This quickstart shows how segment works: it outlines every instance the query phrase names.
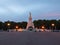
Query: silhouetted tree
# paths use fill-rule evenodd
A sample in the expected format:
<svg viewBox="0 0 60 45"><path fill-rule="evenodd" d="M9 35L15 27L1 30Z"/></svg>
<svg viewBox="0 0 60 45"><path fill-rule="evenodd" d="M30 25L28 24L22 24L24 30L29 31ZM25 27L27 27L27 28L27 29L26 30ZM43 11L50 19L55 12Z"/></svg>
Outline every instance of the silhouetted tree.
<svg viewBox="0 0 60 45"><path fill-rule="evenodd" d="M52 29L52 26L51 24L54 23L55 25L53 28L54 30L56 27L56 30L60 30L60 20L35 20L33 21L35 28L37 27L38 28L42 28L40 27L45 26L46 29ZM27 23L27 22L22 21L24 22L20 22L8 21L4 22L4 23L0 21L0 30L4 29L3 30L5 31L9 29L15 29L17 25L20 29L21 28L26 29ZM9 28L8 25L6 24L10 23L10 24Z"/></svg>

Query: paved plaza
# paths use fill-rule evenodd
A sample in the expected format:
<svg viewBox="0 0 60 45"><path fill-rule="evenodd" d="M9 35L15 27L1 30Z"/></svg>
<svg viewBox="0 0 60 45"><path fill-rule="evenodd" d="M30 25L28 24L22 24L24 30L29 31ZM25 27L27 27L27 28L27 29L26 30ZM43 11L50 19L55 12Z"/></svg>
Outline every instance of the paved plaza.
<svg viewBox="0 0 60 45"><path fill-rule="evenodd" d="M0 45L60 45L60 32L0 32Z"/></svg>

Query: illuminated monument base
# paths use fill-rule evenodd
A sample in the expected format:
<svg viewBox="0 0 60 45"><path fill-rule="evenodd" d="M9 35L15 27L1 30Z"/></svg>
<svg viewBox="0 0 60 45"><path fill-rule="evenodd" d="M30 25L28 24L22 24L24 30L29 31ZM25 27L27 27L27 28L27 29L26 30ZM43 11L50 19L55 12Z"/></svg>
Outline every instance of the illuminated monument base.
<svg viewBox="0 0 60 45"><path fill-rule="evenodd" d="M29 21L28 21L26 29L29 30L33 30L34 29L34 25L32 21L32 17L30 12L29 16L30 14L29 19Z"/></svg>

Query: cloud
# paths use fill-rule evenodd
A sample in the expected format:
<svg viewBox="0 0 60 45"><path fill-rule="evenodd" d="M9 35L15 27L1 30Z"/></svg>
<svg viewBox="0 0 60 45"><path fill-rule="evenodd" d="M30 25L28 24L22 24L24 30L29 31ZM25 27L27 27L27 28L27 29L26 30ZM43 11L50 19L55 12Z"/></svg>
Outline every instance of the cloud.
<svg viewBox="0 0 60 45"><path fill-rule="evenodd" d="M2 14L5 13L5 14L8 13L6 14L10 13L23 14L23 13L33 11L40 10L47 7L49 5L45 4L32 4L25 6L15 3L9 3L9 5L4 4L6 5L2 5L3 9L0 8L2 10ZM1 10L0 12L1 14Z"/></svg>
<svg viewBox="0 0 60 45"><path fill-rule="evenodd" d="M13 5L9 5L7 8L10 12L14 13L21 14L25 12L25 8L21 6Z"/></svg>
<svg viewBox="0 0 60 45"><path fill-rule="evenodd" d="M3 9L0 8L2 10L2 13L7 13L8 14L8 13L16 13L16 14L22 14L26 12L30 12L30 11L37 11L37 10L40 10L41 12L47 12L47 11L50 11L53 10L53 6L51 6L50 4L47 4L47 3L29 3L27 4L27 2L29 2L29 1L26 2L25 0L25 3L26 3L25 5L21 3L24 2L24 0L22 2L18 3L19 2L19 0L0 0L0 1L2 4L0 4L0 7L3 6ZM37 1L37 2L39 2ZM1 13L1 11L0 12ZM21 0L20 0L21 1ZM31 2L31 1L30 1Z"/></svg>
<svg viewBox="0 0 60 45"><path fill-rule="evenodd" d="M0 7L0 14L4 14L4 15L8 13L8 10L6 8Z"/></svg>
<svg viewBox="0 0 60 45"><path fill-rule="evenodd" d="M47 16L52 17L56 17L56 16L60 17L60 13L55 13L57 12L53 13L55 12L51 13L45 14L45 16L49 17Z"/></svg>
<svg viewBox="0 0 60 45"><path fill-rule="evenodd" d="M56 17L59 17L60 15L59 13L60 13L60 5L59 4L60 4L60 2L59 2L57 0L55 1L53 0L53 1L47 1L47 0L44 1L44 0L43 1L42 0L34 0L32 1L32 0L0 0L0 16L2 20L6 20L9 19L9 20L13 20L16 19L16 17L19 17L18 19L20 20L21 19L21 20L24 20L24 18L23 19L21 19L21 17L25 17L26 16L27 17L27 15L29 12L32 12L32 16L34 17L34 19L36 18L37 19L43 17L44 18L48 16L50 19L52 17L56 18ZM59 13L56 13L56 12L59 12ZM51 14L50 12L52 12ZM9 17L7 18L7 17ZM56 2L56 3L55 3ZM20 17L19 16L20 16ZM40 16L40 17L39 17ZM11 19L10 19L11 18Z"/></svg>
<svg viewBox="0 0 60 45"><path fill-rule="evenodd" d="M18 4L17 5L17 1L16 3L11 0L0 0L0 14L8 14L12 13L21 14L25 12L25 8L22 6Z"/></svg>

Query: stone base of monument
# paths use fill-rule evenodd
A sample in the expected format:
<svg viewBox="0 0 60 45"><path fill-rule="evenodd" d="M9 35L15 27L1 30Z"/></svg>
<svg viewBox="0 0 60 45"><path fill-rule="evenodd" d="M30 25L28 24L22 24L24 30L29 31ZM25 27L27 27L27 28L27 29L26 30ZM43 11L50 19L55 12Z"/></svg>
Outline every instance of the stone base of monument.
<svg viewBox="0 0 60 45"><path fill-rule="evenodd" d="M28 31L36 32L36 29L31 26L28 28Z"/></svg>
<svg viewBox="0 0 60 45"><path fill-rule="evenodd" d="M33 27L31 26L27 29L30 31L34 30L33 29Z"/></svg>

